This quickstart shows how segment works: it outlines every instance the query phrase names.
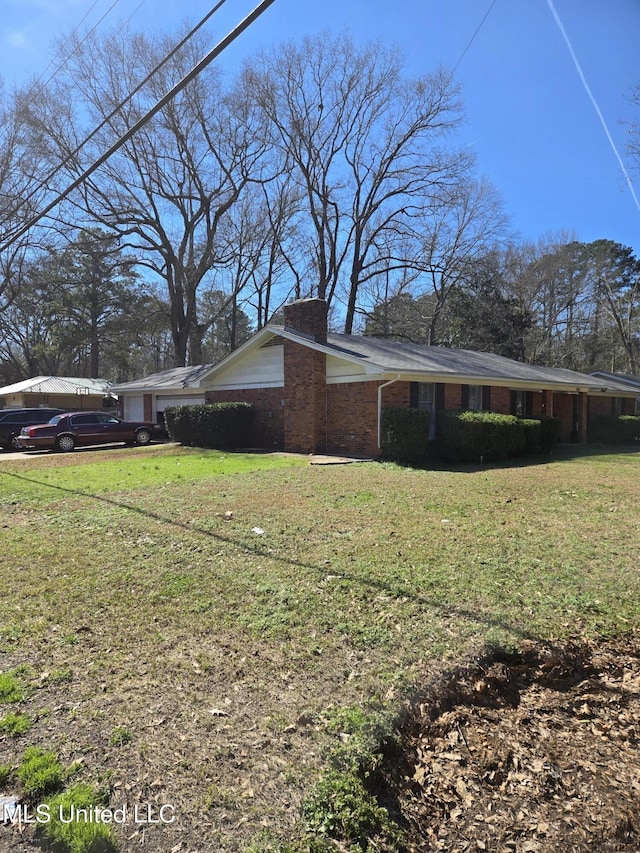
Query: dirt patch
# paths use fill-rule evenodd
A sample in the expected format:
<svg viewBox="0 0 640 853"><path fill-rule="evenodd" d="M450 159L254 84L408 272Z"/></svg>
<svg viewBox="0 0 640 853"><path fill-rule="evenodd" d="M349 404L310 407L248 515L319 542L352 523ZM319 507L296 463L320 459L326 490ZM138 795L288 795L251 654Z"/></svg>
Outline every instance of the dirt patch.
<svg viewBox="0 0 640 853"><path fill-rule="evenodd" d="M640 646L638 638L590 644L575 641L562 646L532 645L516 656L494 656L452 673L413 702L401 734L404 759L388 770L390 808L408 832L408 850L487 851L534 853L581 851L628 851L640 849Z"/></svg>

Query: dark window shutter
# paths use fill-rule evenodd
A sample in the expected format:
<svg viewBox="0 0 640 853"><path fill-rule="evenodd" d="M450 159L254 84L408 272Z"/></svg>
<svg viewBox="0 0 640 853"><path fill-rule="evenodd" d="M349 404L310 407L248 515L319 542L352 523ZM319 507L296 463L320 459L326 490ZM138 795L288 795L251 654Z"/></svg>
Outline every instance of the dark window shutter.
<svg viewBox="0 0 640 853"><path fill-rule="evenodd" d="M435 390L435 405L436 411L440 411L444 410L445 404L445 387L444 383L437 383Z"/></svg>
<svg viewBox="0 0 640 853"><path fill-rule="evenodd" d="M469 405L469 386L465 384L461 386L461 406L463 410L467 410Z"/></svg>
<svg viewBox="0 0 640 853"><path fill-rule="evenodd" d="M533 410L533 391L527 391L525 397L525 410L524 415L526 418L530 418L532 414Z"/></svg>
<svg viewBox="0 0 640 853"><path fill-rule="evenodd" d="M512 415L517 415L517 392L512 390L510 393L510 410Z"/></svg>
<svg viewBox="0 0 640 853"><path fill-rule="evenodd" d="M410 408L418 408L419 400L419 382L410 382Z"/></svg>
<svg viewBox="0 0 640 853"><path fill-rule="evenodd" d="M491 411L491 386L482 386L482 411Z"/></svg>

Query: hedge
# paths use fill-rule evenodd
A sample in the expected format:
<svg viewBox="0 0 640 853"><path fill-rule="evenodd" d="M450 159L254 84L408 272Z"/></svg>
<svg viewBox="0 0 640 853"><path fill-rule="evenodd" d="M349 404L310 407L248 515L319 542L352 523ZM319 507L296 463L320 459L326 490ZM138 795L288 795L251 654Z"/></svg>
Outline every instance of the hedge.
<svg viewBox="0 0 640 853"><path fill-rule="evenodd" d="M588 434L589 440L606 444L629 444L640 441L640 416L610 416L602 415L593 419L589 424Z"/></svg>
<svg viewBox="0 0 640 853"><path fill-rule="evenodd" d="M405 464L419 465L425 463L428 457L429 428L430 420L428 412L420 409L404 408L388 408L382 410L381 419L381 439L382 457L387 460Z"/></svg>
<svg viewBox="0 0 640 853"><path fill-rule="evenodd" d="M234 402L199 405L186 405L170 407L165 410L165 423L171 439L184 445L216 449L232 449L250 446L253 417L253 407L250 403Z"/></svg>
<svg viewBox="0 0 640 853"><path fill-rule="evenodd" d="M440 453L446 461L457 463L465 462L478 463L498 461L527 454L550 452L560 433L560 423L556 418L534 419L520 419L514 416L487 412L457 411L444 411L439 414L438 425L438 434Z"/></svg>

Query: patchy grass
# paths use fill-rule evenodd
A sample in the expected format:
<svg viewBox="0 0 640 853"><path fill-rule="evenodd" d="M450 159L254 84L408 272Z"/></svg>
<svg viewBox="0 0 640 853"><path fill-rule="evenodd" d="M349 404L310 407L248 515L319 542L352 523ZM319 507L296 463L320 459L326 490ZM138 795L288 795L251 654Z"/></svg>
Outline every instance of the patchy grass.
<svg viewBox="0 0 640 853"><path fill-rule="evenodd" d="M34 800L57 789L63 780L63 771L54 751L46 751L36 746L30 746L25 751L18 769L17 774L26 795Z"/></svg>
<svg viewBox="0 0 640 853"><path fill-rule="evenodd" d="M284 840L303 839L302 802L311 827L323 821L321 803L347 802L359 792L353 773L343 789L331 774L337 758L365 767L373 735L384 738L388 710L430 671L489 645L517 647L526 639L624 633L637 627L640 605L637 544L640 539L638 453L571 456L529 466L419 471L383 464L316 467L287 456L224 454L154 446L143 450L111 450L1 462L0 469L0 521L3 543L0 655L5 670L28 663L26 707L34 721L27 738L36 745L51 745L66 764L81 757L84 774L109 790L111 807L128 804L130 821L115 830L131 848L143 842L151 853L169 850L182 841L190 849L233 851L283 849ZM135 824L132 804L172 805L175 822ZM0 764L17 765L14 739L0 741ZM362 827L384 818L362 797Z"/></svg>
<svg viewBox="0 0 640 853"><path fill-rule="evenodd" d="M11 712L0 718L0 733L5 733L14 737L18 737L26 733L31 728L32 724L31 717L27 714Z"/></svg>
<svg viewBox="0 0 640 853"><path fill-rule="evenodd" d="M10 704L20 702L24 697L22 685L18 677L19 669L14 671L6 672L0 674L0 705Z"/></svg>
<svg viewBox="0 0 640 853"><path fill-rule="evenodd" d="M104 805L103 798L92 786L85 783L76 783L66 790L48 799L46 803L49 819L41 828L43 836L69 853L112 853L118 849L112 833L112 827L105 822L94 819L99 815Z"/></svg>

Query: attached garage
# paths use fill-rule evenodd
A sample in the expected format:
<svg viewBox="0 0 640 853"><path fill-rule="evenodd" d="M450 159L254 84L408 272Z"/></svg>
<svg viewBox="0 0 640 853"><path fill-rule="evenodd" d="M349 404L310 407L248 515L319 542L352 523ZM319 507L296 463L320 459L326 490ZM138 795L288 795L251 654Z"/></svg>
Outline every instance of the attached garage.
<svg viewBox="0 0 640 853"><path fill-rule="evenodd" d="M156 399L156 412L163 412L169 407L185 405L199 405L205 403L205 397L203 393L202 395L165 396L163 395L158 395Z"/></svg>
<svg viewBox="0 0 640 853"><path fill-rule="evenodd" d="M144 420L144 398L142 394L138 395L133 395L125 397L123 401L123 415L125 420L130 421L140 421Z"/></svg>
<svg viewBox="0 0 640 853"><path fill-rule="evenodd" d="M126 420L151 420L157 423L163 423L165 410L169 407L183 405L196 405L205 403L205 392L200 386L200 380L210 368L210 364L196 367L177 368L165 371L140 380L113 386L112 393L117 394L121 404L121 410Z"/></svg>
<svg viewBox="0 0 640 853"><path fill-rule="evenodd" d="M204 394L192 395L170 396L158 395L155 400L155 421L160 424L165 424L164 411L168 408L176 406L189 405L197 405L205 403L205 399Z"/></svg>

